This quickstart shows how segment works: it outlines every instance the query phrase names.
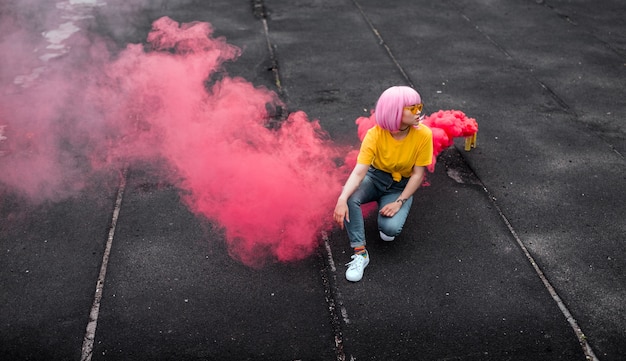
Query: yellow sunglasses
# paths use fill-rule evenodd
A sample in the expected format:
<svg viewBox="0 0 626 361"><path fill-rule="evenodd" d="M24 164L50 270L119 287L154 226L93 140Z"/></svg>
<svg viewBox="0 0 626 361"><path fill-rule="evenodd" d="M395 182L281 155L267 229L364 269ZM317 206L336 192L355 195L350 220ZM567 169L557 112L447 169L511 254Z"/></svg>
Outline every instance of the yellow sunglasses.
<svg viewBox="0 0 626 361"><path fill-rule="evenodd" d="M423 108L423 104L422 103L416 104L409 106L403 108L408 110L413 114L417 114L422 112Z"/></svg>

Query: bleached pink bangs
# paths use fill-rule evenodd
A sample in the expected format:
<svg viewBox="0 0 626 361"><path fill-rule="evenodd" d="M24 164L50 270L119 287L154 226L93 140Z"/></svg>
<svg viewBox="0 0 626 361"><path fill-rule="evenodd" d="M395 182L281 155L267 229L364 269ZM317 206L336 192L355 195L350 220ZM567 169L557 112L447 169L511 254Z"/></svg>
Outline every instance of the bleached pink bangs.
<svg viewBox="0 0 626 361"><path fill-rule="evenodd" d="M375 110L375 116L377 124L382 128L391 131L395 131L399 130L403 112L403 107L411 105L421 103L421 98L418 92L412 88L407 86L395 86L389 88L382 93L377 102Z"/></svg>

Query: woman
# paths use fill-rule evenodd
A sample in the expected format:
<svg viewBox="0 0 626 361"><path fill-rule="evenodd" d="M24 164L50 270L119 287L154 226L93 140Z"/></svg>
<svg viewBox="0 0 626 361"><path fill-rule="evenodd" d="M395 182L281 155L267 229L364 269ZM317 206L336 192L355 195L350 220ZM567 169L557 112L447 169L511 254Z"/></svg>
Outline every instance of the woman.
<svg viewBox="0 0 626 361"><path fill-rule="evenodd" d="M348 178L338 199L334 212L334 219L342 229L346 227L351 246L354 250L352 261L347 264L346 279L353 282L361 280L364 269L369 263L369 254L365 248L366 244L363 215L360 205L373 201L378 202L378 226L381 239L391 241L401 232L411 207L414 192L419 188L423 181L426 167L431 164L433 155L432 131L420 122L423 107L420 95L412 88L404 86L395 86L384 91L377 102L375 110L376 125L368 131L362 142L356 165Z"/></svg>

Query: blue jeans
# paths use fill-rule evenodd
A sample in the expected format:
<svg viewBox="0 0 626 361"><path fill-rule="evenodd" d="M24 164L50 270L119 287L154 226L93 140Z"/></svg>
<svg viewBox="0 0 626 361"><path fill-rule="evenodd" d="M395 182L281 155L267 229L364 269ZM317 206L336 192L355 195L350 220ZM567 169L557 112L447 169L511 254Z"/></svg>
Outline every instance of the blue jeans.
<svg viewBox="0 0 626 361"><path fill-rule="evenodd" d="M365 246L366 245L363 213L360 205L375 201L378 203L378 211L387 204L394 202L398 199L408 182L408 178L403 178L400 182L395 182L389 173L370 167L365 177L355 192L349 198L347 202L348 206L350 222L344 221L351 247ZM389 236L396 236L401 232L408 215L414 197L410 197L401 208L398 213L391 217L382 216L378 212L378 229Z"/></svg>

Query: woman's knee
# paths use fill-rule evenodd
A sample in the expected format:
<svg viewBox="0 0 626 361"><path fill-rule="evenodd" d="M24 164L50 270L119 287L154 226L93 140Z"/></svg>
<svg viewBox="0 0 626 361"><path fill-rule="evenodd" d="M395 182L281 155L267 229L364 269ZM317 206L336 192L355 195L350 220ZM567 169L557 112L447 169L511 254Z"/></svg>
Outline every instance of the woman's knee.
<svg viewBox="0 0 626 361"><path fill-rule="evenodd" d="M380 231L387 235L387 236L394 237L400 234L403 228L404 223L396 222L392 222L389 220L385 221L379 221L378 227Z"/></svg>

